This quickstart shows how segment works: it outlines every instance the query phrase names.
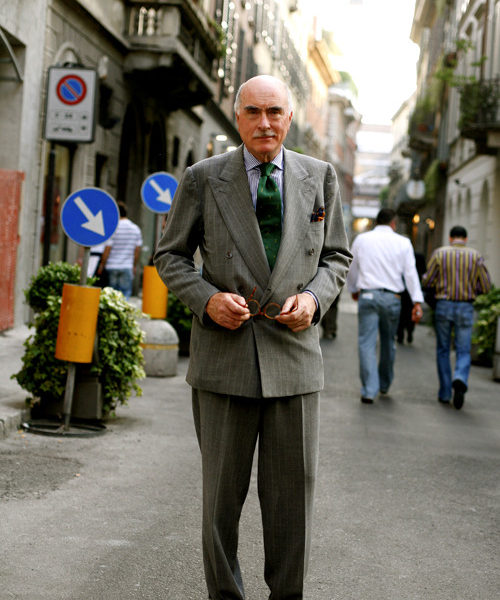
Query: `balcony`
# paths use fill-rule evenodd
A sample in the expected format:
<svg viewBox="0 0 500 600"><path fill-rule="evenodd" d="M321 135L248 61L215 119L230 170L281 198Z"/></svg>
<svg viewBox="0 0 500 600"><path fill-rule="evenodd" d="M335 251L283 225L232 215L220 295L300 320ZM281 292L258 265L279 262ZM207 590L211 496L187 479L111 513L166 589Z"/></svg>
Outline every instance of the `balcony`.
<svg viewBox="0 0 500 600"><path fill-rule="evenodd" d="M221 53L220 37L215 25L202 9L199 0L159 0L152 2L137 0L126 0L128 26L125 35L129 44L129 53L125 61L125 73L143 90L148 94L161 99L165 107L170 110L189 107L204 103L212 97L214 83L213 70L214 61Z"/></svg>
<svg viewBox="0 0 500 600"><path fill-rule="evenodd" d="M496 154L499 145L498 140L500 133L500 78L465 83L460 89L460 115L458 124L462 137L476 141L477 152L484 154Z"/></svg>

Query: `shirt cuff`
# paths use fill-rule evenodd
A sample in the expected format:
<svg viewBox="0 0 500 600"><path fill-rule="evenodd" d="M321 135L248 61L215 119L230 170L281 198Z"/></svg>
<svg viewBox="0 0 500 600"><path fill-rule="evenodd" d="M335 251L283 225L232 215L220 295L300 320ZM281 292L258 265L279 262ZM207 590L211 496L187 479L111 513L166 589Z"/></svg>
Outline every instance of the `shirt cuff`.
<svg viewBox="0 0 500 600"><path fill-rule="evenodd" d="M319 302L316 296L312 291L308 290L304 290L304 293L306 293L312 296L315 302L316 306L316 310L312 320L312 324L316 325L320 320L320 317Z"/></svg>

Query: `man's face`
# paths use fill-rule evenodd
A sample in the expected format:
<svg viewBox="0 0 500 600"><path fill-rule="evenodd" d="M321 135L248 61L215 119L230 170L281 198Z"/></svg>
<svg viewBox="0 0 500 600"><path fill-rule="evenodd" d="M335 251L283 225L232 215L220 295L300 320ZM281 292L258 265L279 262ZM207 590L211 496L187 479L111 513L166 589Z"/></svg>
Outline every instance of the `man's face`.
<svg viewBox="0 0 500 600"><path fill-rule="evenodd" d="M288 132L292 118L292 113L289 109L286 88L278 81L271 77L262 76L251 79L241 91L241 101L239 110L236 114L236 119L241 139L249 151L261 162L269 162L277 155Z"/></svg>

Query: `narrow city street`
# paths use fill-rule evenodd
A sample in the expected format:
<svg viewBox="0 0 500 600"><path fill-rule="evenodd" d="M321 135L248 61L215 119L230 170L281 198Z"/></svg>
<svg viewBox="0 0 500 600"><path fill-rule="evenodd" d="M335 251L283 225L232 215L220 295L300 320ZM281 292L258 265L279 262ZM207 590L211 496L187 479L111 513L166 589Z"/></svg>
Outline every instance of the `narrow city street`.
<svg viewBox="0 0 500 600"><path fill-rule="evenodd" d="M499 553L500 385L491 379L491 369L473 366L464 408L460 411L437 404L433 330L419 324L412 345L397 346L396 377L389 394L370 405L360 404L357 355L355 305L343 298L340 309L338 338L322 342L327 383L322 398L320 463L311 561L305 595L306 600L492 600L497 597L500 583ZM102 436L91 438L48 437L18 432L0 441L0 599L5 600L204 600L207 596L204 583L200 539L201 507L200 462L192 423L189 387L183 382L188 360L182 357L176 378L148 378L142 382L144 396L131 399L129 407L120 408ZM269 593L263 581L261 528L254 474L241 525L240 556L248 600L265 600Z"/></svg>

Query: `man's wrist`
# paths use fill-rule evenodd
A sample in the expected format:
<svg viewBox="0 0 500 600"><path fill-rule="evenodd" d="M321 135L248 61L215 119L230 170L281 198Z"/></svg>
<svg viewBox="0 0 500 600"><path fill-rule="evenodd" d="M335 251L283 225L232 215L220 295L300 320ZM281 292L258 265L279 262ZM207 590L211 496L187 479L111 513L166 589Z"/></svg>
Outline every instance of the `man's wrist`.
<svg viewBox="0 0 500 600"><path fill-rule="evenodd" d="M320 315L319 302L316 296L312 291L308 290L304 290L303 294L304 293L309 294L313 298L315 302L316 308L314 315L313 314L312 324L317 324L320 320Z"/></svg>

